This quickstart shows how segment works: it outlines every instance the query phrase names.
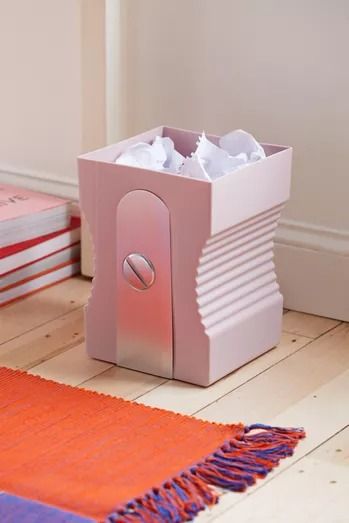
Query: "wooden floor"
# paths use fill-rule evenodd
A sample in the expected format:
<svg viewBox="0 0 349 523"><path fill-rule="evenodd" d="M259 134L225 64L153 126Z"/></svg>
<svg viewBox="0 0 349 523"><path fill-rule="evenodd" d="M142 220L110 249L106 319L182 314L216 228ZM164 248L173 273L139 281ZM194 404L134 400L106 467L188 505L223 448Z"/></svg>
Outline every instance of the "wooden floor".
<svg viewBox="0 0 349 523"><path fill-rule="evenodd" d="M203 419L229 423L239 421L246 423L261 422L287 426L304 426L309 437L299 445L293 458L284 461L281 466L265 480L260 482L246 494L228 494L223 496L219 505L199 516L197 522L284 522L345 523L349 521L349 372L349 324L290 311L284 314L283 336L279 346L207 389L147 375L116 367L108 363L88 359L84 352L83 309L90 291L90 282L82 278L73 278L0 310L0 365L26 369L35 374L61 382L131 399L146 404L195 415Z"/></svg>

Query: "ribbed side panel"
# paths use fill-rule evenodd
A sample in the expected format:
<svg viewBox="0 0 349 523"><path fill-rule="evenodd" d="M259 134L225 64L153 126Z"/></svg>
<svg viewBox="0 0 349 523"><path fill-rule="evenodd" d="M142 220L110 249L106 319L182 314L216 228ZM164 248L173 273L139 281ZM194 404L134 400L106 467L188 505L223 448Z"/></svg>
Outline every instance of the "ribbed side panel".
<svg viewBox="0 0 349 523"><path fill-rule="evenodd" d="M204 247L199 262L196 281L197 300L202 321L206 331L221 324L228 328L239 312L255 306L259 302L271 295L278 293L278 288L273 260L273 240L279 217L283 206L278 206L247 221L209 238Z"/></svg>

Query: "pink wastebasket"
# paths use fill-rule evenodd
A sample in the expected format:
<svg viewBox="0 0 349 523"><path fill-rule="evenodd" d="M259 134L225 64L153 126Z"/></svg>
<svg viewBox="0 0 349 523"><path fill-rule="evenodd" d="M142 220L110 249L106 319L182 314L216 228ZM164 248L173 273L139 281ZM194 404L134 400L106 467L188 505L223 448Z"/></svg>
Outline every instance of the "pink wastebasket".
<svg viewBox="0 0 349 523"><path fill-rule="evenodd" d="M168 173L115 164L115 159L130 145L141 141L150 142L158 135L171 137L178 151L187 156L195 149L199 133L166 127L160 127L140 135L79 157L79 178L81 206L88 223L94 247L95 274L91 296L85 314L87 352L91 357L112 362L125 367L165 377L207 386L273 347L280 341L283 299L279 291L273 261L273 239L280 213L289 196L292 152L291 147L263 144L267 157L210 182ZM219 137L207 135L216 144Z"/></svg>

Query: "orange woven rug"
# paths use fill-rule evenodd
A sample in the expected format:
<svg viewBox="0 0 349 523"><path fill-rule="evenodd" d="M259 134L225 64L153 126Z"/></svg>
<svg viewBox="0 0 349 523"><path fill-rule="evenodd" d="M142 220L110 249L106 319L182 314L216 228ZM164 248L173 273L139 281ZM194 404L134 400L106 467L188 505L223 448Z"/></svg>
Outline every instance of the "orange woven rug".
<svg viewBox="0 0 349 523"><path fill-rule="evenodd" d="M107 521L111 523L142 522L180 522L192 520L199 511L217 502L218 496L215 486L234 491L243 491L258 478L262 478L279 463L280 459L291 455L298 440L305 436L302 429L284 429L259 425L247 427L240 424L225 425L206 422L190 417L55 383L29 374L0 367L0 492L0 522L68 522Z"/></svg>

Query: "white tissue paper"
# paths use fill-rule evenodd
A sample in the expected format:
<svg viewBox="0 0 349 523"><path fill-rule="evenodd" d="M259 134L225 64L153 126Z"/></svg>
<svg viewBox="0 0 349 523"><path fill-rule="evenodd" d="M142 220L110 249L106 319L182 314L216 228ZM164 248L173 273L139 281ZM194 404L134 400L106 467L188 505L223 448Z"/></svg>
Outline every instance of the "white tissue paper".
<svg viewBox="0 0 349 523"><path fill-rule="evenodd" d="M266 157L263 147L258 143L252 135L240 129L231 132L223 136L219 140L219 146L226 151L232 156L238 156L243 152L247 157L247 161L244 163L250 163L262 159Z"/></svg>
<svg viewBox="0 0 349 523"><path fill-rule="evenodd" d="M161 137L157 136L153 143L153 147L157 147L161 148L165 151L166 157L165 161L162 167L162 170L168 170L176 173L179 172L184 160L184 156L174 149L174 143L172 139L168 137Z"/></svg>
<svg viewBox="0 0 349 523"><path fill-rule="evenodd" d="M166 170L177 173L183 163L184 158L179 152L175 150L173 140L167 137L163 137L157 136L152 144L145 143L141 142L131 146L116 159L115 163L125 165L149 169L162 170Z"/></svg>
<svg viewBox="0 0 349 523"><path fill-rule="evenodd" d="M203 159L201 159L197 154L193 154L189 157L185 158L184 162L180 170L180 174L189 177L207 180L210 181L211 179L205 167L205 163Z"/></svg>
<svg viewBox="0 0 349 523"><path fill-rule="evenodd" d="M117 158L115 163L148 169L159 170L209 181L234 171L248 164L265 158L265 153L263 148L252 135L242 130L235 130L221 137L218 146L209 141L204 133L199 137L196 150L187 159L176 150L172 138L156 136L152 144L140 143L131 146Z"/></svg>
<svg viewBox="0 0 349 523"><path fill-rule="evenodd" d="M151 145L147 143L141 142L131 146L123 153L118 157L115 163L120 164L136 167L140 167L148 169L154 169L156 170L161 169L166 159L166 154L165 150L158 147L155 144Z"/></svg>
<svg viewBox="0 0 349 523"><path fill-rule="evenodd" d="M202 162L205 170L211 180L215 179L234 170L247 162L247 159L243 152L235 156L230 156L227 151L217 146L207 139L205 133L202 133L199 139L196 150L193 156L197 156Z"/></svg>

